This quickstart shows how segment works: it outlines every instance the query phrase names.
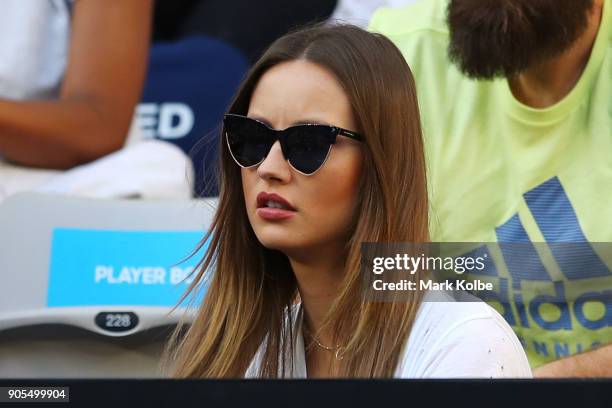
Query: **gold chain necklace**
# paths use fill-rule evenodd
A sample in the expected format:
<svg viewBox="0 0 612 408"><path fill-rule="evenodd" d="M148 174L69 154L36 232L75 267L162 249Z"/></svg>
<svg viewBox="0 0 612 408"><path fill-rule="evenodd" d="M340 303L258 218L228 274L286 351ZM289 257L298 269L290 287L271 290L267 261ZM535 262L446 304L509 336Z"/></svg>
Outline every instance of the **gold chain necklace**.
<svg viewBox="0 0 612 408"><path fill-rule="evenodd" d="M303 325L303 331L318 347L327 351L334 352L335 358L338 360L342 360L344 356L345 351L345 347L339 346L327 346L321 343L307 327L306 325Z"/></svg>

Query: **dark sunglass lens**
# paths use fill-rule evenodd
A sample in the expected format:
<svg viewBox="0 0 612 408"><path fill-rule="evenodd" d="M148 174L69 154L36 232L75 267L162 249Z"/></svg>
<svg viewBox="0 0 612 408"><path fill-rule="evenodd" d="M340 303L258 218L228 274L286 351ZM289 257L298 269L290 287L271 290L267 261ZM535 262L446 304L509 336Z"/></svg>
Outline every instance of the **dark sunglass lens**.
<svg viewBox="0 0 612 408"><path fill-rule="evenodd" d="M287 141L287 157L292 166L299 171L306 174L312 174L322 166L326 159L334 138L333 128L327 126L305 125L296 127L288 134Z"/></svg>
<svg viewBox="0 0 612 408"><path fill-rule="evenodd" d="M270 137L269 133L263 124L261 124L251 119L245 118L227 118L225 122L225 127L227 135L227 139L230 150L235 159L241 166L248 167L258 164L266 157L274 141Z"/></svg>

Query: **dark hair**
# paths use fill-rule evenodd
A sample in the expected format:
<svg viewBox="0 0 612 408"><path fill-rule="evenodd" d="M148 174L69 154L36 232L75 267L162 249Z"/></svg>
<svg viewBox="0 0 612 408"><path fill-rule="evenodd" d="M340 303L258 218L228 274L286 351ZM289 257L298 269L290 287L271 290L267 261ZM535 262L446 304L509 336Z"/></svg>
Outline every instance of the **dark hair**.
<svg viewBox="0 0 612 408"><path fill-rule="evenodd" d="M450 32L449 57L467 77L482 79L492 79L496 77L508 77L519 73L529 67L559 54L566 50L586 29L588 20L588 12L592 7L594 0L450 0L448 7L447 21Z"/></svg>

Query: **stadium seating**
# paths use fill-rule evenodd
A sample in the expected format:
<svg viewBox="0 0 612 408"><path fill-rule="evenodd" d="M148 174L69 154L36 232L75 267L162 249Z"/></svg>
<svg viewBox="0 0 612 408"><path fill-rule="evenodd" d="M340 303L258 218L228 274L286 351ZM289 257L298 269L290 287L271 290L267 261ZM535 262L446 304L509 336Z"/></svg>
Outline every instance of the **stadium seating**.
<svg viewBox="0 0 612 408"><path fill-rule="evenodd" d="M159 375L159 358L170 328L182 318L190 319L183 306L171 312L188 285L190 273L201 259L202 251L193 254L211 220L216 203L215 199L172 202L97 200L30 193L11 196L0 205L0 277L0 377L153 377Z"/></svg>

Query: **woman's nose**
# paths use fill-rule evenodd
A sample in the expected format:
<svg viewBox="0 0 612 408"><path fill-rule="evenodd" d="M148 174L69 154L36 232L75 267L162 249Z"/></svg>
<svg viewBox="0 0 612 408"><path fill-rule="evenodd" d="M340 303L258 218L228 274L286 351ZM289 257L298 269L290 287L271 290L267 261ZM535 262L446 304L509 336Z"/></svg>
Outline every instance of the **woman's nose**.
<svg viewBox="0 0 612 408"><path fill-rule="evenodd" d="M271 148L263 162L258 167L257 172L260 177L266 180L276 180L285 183L291 179L291 170L289 164L285 159L282 152L281 146L279 141L276 141Z"/></svg>

